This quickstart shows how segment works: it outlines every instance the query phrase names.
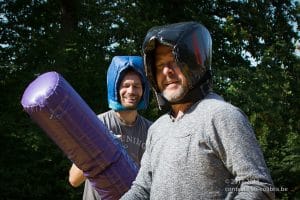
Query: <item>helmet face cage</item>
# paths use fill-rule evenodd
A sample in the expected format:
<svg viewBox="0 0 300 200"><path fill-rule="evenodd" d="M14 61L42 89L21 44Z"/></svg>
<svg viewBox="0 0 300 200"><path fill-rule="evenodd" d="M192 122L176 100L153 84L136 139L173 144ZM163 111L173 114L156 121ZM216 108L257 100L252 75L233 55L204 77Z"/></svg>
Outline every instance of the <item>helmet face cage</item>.
<svg viewBox="0 0 300 200"><path fill-rule="evenodd" d="M159 93L155 76L155 55L154 55L157 44L161 44L173 47L173 54L175 58L176 63L180 68L182 72L188 80L190 88L192 88L199 82L206 72L211 70L211 61L212 45L210 33L208 31L204 26L198 23L194 22L185 22L156 27L149 30L144 42L143 47L145 68L146 74L152 85L155 91Z"/></svg>

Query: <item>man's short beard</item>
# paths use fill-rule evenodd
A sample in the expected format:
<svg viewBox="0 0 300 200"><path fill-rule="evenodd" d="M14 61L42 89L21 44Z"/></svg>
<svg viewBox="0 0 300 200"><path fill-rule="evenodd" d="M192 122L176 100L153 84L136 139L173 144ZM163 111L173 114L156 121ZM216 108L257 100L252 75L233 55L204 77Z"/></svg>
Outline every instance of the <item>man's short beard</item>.
<svg viewBox="0 0 300 200"><path fill-rule="evenodd" d="M173 93L163 91L162 94L162 95L167 101L171 103L175 103L183 99L188 92L189 90L187 86L181 85L179 89L175 92L171 92Z"/></svg>
<svg viewBox="0 0 300 200"><path fill-rule="evenodd" d="M138 105L137 103L137 105L129 106L124 106L126 110L136 110Z"/></svg>

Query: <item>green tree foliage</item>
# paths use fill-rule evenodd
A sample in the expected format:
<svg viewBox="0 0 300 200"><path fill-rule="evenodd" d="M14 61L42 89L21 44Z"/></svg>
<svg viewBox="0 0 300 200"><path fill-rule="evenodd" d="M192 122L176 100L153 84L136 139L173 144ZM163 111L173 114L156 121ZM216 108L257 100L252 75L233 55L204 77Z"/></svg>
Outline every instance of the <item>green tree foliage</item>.
<svg viewBox="0 0 300 200"><path fill-rule="evenodd" d="M294 54L296 41L299 40L299 33L295 28L299 23L299 8L294 1L245 1L167 0L161 1L117 0L113 1L103 0L74 1L62 0L53 1L33 0L9 0L0 2L0 92L1 96L0 101L0 189L1 199L81 199L82 187L77 189L71 188L67 183L68 170L71 163L57 147L23 111L20 102L22 94L27 85L38 75L47 71L55 70L63 75L96 113L107 110L106 93L106 70L113 55L141 55L141 46L147 30L153 26L183 21L201 21L210 31L213 38L213 59L214 89L225 97L225 99L242 108L249 117L263 150L276 187L283 187L289 190L275 193L279 199L292 199L300 198L299 190L300 164L300 150L299 121L300 117L299 78L300 65L299 58ZM153 120L161 114L156 107L154 98L152 98L150 108L142 113Z"/></svg>

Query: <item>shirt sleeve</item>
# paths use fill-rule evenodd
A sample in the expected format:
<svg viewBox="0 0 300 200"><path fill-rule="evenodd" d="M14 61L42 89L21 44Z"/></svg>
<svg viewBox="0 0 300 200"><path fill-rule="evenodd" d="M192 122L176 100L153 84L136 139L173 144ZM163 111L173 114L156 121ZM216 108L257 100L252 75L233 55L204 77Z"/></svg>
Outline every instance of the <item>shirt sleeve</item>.
<svg viewBox="0 0 300 200"><path fill-rule="evenodd" d="M152 179L151 163L150 161L151 157L150 142L150 138L151 138L149 133L148 131L149 136L147 138L146 144L146 148L141 161L141 166L138 173L136 178L131 187L130 190L125 193L121 198L121 200L145 200L150 199L150 191Z"/></svg>
<svg viewBox="0 0 300 200"><path fill-rule="evenodd" d="M210 142L218 156L220 157L226 167L232 175L232 180L224 180L228 185L226 189L229 193L227 194L231 195L234 194L234 199L276 199L273 190L272 192L273 183L266 165L264 159L263 155L251 126L247 118L242 111L235 107L226 107L217 112L210 124L214 134L210 136Z"/></svg>

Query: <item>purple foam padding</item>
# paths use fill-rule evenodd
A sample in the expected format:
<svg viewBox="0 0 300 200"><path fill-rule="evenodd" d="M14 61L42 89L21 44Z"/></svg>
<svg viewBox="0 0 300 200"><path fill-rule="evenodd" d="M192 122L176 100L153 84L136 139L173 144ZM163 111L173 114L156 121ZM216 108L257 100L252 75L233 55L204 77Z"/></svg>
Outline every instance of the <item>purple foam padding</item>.
<svg viewBox="0 0 300 200"><path fill-rule="evenodd" d="M59 147L67 156L75 164L82 170L91 183L102 197L102 199L119 199L130 187L137 174L138 169L135 163L128 155L118 140L109 131L85 102L62 76L56 72L47 72L36 78L26 89L23 95L21 102L24 109L30 116L47 134Z"/></svg>

